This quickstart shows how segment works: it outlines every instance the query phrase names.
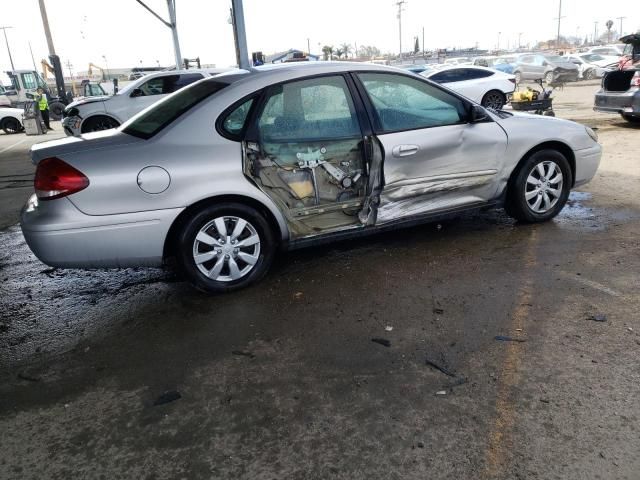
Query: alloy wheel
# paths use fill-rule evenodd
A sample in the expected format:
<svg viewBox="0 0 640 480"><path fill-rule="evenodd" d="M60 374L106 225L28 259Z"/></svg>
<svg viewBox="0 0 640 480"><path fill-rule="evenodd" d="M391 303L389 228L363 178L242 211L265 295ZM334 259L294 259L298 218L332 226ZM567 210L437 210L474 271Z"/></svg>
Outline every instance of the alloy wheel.
<svg viewBox="0 0 640 480"><path fill-rule="evenodd" d="M562 195L563 185L563 176L559 165L552 161L543 161L534 166L530 172L526 180L525 199L530 209L537 214L543 214L551 210L556 204Z"/></svg>
<svg viewBox="0 0 640 480"><path fill-rule="evenodd" d="M209 279L224 282L236 281L250 273L260 258L260 248L261 244L260 237L255 227L247 221L237 216L221 216L207 223L201 228L195 238L193 245L193 259L198 270Z"/></svg>
<svg viewBox="0 0 640 480"><path fill-rule="evenodd" d="M496 92L489 92L486 96L484 100L484 105L486 108L490 108L496 110L500 110L504 105L504 101L503 97L500 93Z"/></svg>

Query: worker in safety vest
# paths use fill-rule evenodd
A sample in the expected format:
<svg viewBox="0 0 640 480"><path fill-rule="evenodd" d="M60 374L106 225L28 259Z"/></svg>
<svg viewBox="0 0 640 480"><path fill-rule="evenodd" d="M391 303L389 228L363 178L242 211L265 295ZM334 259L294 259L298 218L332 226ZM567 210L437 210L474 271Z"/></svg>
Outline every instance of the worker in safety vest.
<svg viewBox="0 0 640 480"><path fill-rule="evenodd" d="M50 125L49 108L48 101L43 89L42 88L38 88L34 99L47 129L48 130L53 130Z"/></svg>

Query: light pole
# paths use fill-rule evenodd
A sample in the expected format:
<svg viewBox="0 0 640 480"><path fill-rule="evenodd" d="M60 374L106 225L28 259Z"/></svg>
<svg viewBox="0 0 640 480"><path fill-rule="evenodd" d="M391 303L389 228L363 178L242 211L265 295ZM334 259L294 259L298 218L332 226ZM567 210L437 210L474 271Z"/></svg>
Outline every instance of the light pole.
<svg viewBox="0 0 640 480"><path fill-rule="evenodd" d="M599 22L597 21L595 21L594 24L594 33L593 42L594 46L596 44L597 34L597 26Z"/></svg>
<svg viewBox="0 0 640 480"><path fill-rule="evenodd" d="M107 71L107 78L106 80L108 81L110 76L109 67L108 69L108 64L107 60L106 55L102 55L103 60L104 58L106 73Z"/></svg>
<svg viewBox="0 0 640 480"><path fill-rule="evenodd" d="M501 32L498 32L497 44L496 51L499 52L500 48L500 40Z"/></svg>
<svg viewBox="0 0 640 480"><path fill-rule="evenodd" d="M182 64L182 59L179 42L177 30L176 15L175 0L167 0L167 4L169 13L169 22L166 21L159 15L149 7L141 0L135 0L165 25L171 29L174 46L174 52L176 64L176 69L180 69Z"/></svg>
<svg viewBox="0 0 640 480"><path fill-rule="evenodd" d="M523 34L523 32L519 32L518 37L518 50L521 46L521 37Z"/></svg>
<svg viewBox="0 0 640 480"><path fill-rule="evenodd" d="M557 31L556 48L557 50L560 46L560 29L562 14L561 16L562 10L562 0L559 0L559 7L558 20Z"/></svg>
<svg viewBox="0 0 640 480"><path fill-rule="evenodd" d="M15 70L14 64L13 62L11 53L7 37L6 30L7 29L12 28L14 27L9 26L0 27L3 30L7 49L9 58L10 60L12 70Z"/></svg>

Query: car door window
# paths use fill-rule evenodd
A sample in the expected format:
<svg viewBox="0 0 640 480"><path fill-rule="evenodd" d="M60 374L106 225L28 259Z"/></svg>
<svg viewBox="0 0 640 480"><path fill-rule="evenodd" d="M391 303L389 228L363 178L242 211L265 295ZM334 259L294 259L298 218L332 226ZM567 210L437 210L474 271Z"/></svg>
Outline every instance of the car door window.
<svg viewBox="0 0 640 480"><path fill-rule="evenodd" d="M195 73L193 74L180 74L173 84L169 84L165 86L166 93L172 93L205 77L199 73Z"/></svg>
<svg viewBox="0 0 640 480"><path fill-rule="evenodd" d="M140 84L139 90L146 96L159 95L165 93L165 83L169 77L156 77L146 81L141 86ZM172 76L175 80L178 77L174 75Z"/></svg>
<svg viewBox="0 0 640 480"><path fill-rule="evenodd" d="M534 56L533 59L532 64L536 66L543 66L545 61L544 57L540 56Z"/></svg>
<svg viewBox="0 0 640 480"><path fill-rule="evenodd" d="M474 80L491 76L494 72L478 69L474 69L469 68L465 69L460 69L460 76L465 80Z"/></svg>
<svg viewBox="0 0 640 480"><path fill-rule="evenodd" d="M258 125L262 139L268 142L279 141L294 141L320 139L348 138L361 135L354 107L344 79L340 77L324 77L324 78L293 82L278 86L271 94L259 119Z"/></svg>
<svg viewBox="0 0 640 480"><path fill-rule="evenodd" d="M374 107L380 127L385 132L389 132L458 124L464 122L466 117L466 111L464 102L453 95L425 82L401 75L381 73L362 73L358 75Z"/></svg>

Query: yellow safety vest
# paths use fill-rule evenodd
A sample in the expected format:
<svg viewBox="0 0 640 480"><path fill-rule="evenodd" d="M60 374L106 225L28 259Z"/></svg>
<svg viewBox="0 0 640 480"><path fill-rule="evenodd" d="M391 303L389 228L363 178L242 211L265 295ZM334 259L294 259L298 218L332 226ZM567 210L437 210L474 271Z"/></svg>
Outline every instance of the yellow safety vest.
<svg viewBox="0 0 640 480"><path fill-rule="evenodd" d="M48 109L48 102L46 96L43 94L39 96L38 105L40 111L43 111Z"/></svg>

